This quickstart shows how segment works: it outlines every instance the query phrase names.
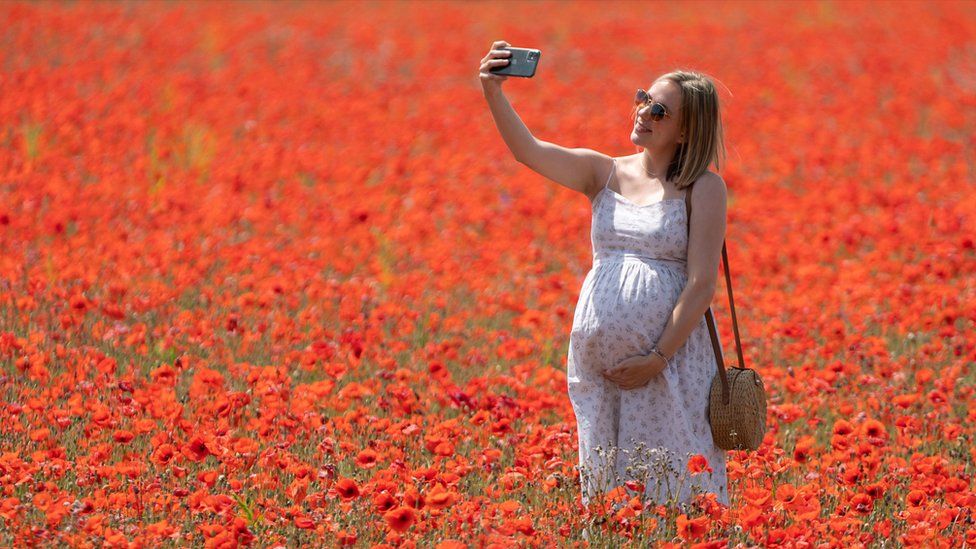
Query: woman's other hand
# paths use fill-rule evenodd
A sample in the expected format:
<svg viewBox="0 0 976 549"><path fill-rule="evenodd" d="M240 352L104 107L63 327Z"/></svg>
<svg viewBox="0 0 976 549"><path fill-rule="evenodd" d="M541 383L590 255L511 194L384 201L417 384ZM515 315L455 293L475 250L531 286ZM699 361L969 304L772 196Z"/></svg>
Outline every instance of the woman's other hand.
<svg viewBox="0 0 976 549"><path fill-rule="evenodd" d="M606 369L601 372L605 379L615 383L623 390L627 390L639 388L645 385L653 378L661 373L667 365L662 358L653 353L646 356L640 355L628 358L622 361L615 366Z"/></svg>

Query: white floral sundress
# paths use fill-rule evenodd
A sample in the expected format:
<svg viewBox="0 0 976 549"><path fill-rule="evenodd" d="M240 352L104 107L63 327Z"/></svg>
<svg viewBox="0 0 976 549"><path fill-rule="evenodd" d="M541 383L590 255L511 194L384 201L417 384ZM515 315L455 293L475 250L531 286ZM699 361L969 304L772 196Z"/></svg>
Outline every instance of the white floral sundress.
<svg viewBox="0 0 976 549"><path fill-rule="evenodd" d="M714 444L707 415L710 384L718 368L704 314L684 345L674 354L669 366L640 389L624 390L600 375L601 369L613 366L630 356L647 354L658 340L687 281L687 215L683 198L668 199L640 206L608 187L616 166L615 158L607 182L592 202L592 231L593 266L584 279L574 315L567 360L567 384L578 427L580 481L584 506L596 495L633 479L644 484L645 503L688 505L696 492L714 492L718 501L728 506L726 452ZM691 475L686 467L689 456L703 454L712 470Z"/></svg>

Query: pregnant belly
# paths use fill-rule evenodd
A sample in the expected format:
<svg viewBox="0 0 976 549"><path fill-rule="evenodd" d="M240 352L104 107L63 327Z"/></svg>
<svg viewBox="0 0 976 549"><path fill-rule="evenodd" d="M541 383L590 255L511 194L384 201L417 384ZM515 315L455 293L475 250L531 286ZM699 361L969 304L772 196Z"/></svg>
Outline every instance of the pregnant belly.
<svg viewBox="0 0 976 549"><path fill-rule="evenodd" d="M671 314L683 287L683 281L674 273L659 272L640 262L625 262L591 272L583 288L577 306L573 330L582 333L591 333L604 330L609 326L620 328L631 326L649 327L660 324L662 328Z"/></svg>
<svg viewBox="0 0 976 549"><path fill-rule="evenodd" d="M646 354L659 338L673 310L680 288L671 287L653 273L640 273L645 276L628 278L614 275L628 274L625 269L621 272L600 273L581 294L571 335L574 348L581 362L602 365L612 363L637 354Z"/></svg>

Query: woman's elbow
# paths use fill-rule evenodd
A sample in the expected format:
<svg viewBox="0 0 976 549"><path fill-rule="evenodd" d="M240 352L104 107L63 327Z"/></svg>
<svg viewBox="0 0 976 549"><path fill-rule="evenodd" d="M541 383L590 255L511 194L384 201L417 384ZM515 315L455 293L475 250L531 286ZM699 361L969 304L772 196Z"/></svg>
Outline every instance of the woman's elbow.
<svg viewBox="0 0 976 549"><path fill-rule="evenodd" d="M702 276L700 277L692 277L688 282L688 287L694 295L701 297L702 301L710 302L717 288L717 277L713 276Z"/></svg>

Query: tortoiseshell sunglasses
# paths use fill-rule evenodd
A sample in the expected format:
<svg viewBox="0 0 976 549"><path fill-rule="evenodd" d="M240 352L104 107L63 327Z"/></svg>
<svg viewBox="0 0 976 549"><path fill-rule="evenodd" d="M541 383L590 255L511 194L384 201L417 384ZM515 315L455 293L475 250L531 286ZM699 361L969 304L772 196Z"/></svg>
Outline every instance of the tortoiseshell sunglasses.
<svg viewBox="0 0 976 549"><path fill-rule="evenodd" d="M639 109L644 107L647 103L651 102L650 118L654 121L659 121L666 117L670 117L671 116L666 107L662 103L656 102L651 100L648 94L644 89L638 88L635 97L635 106Z"/></svg>

